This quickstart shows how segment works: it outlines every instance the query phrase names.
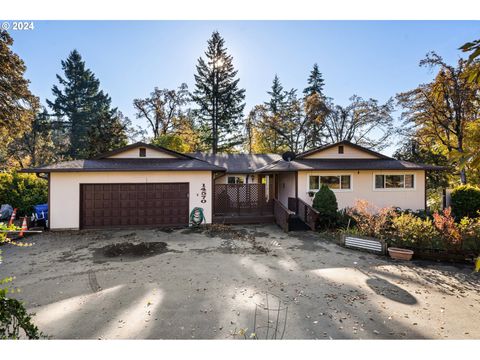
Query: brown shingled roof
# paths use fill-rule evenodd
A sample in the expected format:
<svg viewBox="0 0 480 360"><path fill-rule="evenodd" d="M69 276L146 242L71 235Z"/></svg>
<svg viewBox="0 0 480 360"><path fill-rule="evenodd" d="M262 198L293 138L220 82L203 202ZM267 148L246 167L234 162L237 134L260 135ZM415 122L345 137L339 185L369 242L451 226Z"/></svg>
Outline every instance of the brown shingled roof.
<svg viewBox="0 0 480 360"><path fill-rule="evenodd" d="M415 163L387 158L388 159L296 159L290 162L284 161L283 159L270 164L256 170L256 172L262 173L273 172L282 172L308 170L333 170L337 171L346 170L445 170L444 167L422 164L415 164Z"/></svg>
<svg viewBox="0 0 480 360"><path fill-rule="evenodd" d="M219 167L201 160L192 158L174 159L170 158L166 159L122 158L113 158L109 159L79 160L68 161L37 168L25 169L21 172L45 173L50 172L79 172L112 171L202 171L225 171L225 168Z"/></svg>
<svg viewBox="0 0 480 360"><path fill-rule="evenodd" d="M297 155L296 158L299 159L311 155L315 153L320 152L339 145L347 145L351 147L355 148L366 153L368 153L382 159L392 159L392 158L357 144L351 142L347 140L343 140L332 144L324 145Z"/></svg>
<svg viewBox="0 0 480 360"><path fill-rule="evenodd" d="M190 153L189 155L208 162L218 166L226 168L228 173L253 173L258 169L282 158L281 155L275 154L232 154L220 153L214 154L197 152L199 153Z"/></svg>

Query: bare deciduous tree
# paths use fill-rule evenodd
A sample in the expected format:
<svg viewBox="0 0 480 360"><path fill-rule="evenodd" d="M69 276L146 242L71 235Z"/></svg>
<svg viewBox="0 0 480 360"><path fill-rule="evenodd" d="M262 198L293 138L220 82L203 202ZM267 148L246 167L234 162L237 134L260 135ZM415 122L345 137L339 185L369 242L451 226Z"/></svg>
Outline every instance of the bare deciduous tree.
<svg viewBox="0 0 480 360"><path fill-rule="evenodd" d="M174 90L155 88L148 98L142 99L135 99L133 102L134 107L137 111L137 118L142 119L146 119L151 130L154 138L164 135L167 135L172 129L174 125L174 119L180 117L183 107L189 102L189 94L187 85L183 82L178 89Z"/></svg>
<svg viewBox="0 0 480 360"><path fill-rule="evenodd" d="M344 107L339 105L334 105L330 99L308 99L306 111L309 123L314 125L309 127L313 132L308 135L311 145L316 146L338 142L343 140L347 140L365 147L380 150L390 145L388 139L392 134L394 129L393 124L393 119L391 115L393 111L393 99L388 100L385 104L379 104L377 100L371 99L366 100L355 95L350 98L350 104Z"/></svg>

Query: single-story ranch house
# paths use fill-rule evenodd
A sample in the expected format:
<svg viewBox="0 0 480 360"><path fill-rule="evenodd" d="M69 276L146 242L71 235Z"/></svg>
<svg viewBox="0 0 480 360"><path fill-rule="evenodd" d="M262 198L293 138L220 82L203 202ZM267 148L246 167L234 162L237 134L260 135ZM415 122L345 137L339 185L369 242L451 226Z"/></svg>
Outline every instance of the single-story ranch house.
<svg viewBox="0 0 480 360"><path fill-rule="evenodd" d="M196 207L202 208L207 223L217 222L230 223L275 222L286 230L291 217L298 217L308 225L313 226L315 212L311 206L313 197L322 184L328 185L336 195L339 208L351 206L359 199L364 199L379 207L391 206L415 210L426 209L426 171L441 170L439 167L397 160L347 141L343 141L297 155L293 159L274 154L215 154L203 153L183 154L164 148L139 142L104 154L94 159L69 161L22 171L46 174L49 184L49 225L51 230L125 227L176 227L189 225L189 213Z"/></svg>

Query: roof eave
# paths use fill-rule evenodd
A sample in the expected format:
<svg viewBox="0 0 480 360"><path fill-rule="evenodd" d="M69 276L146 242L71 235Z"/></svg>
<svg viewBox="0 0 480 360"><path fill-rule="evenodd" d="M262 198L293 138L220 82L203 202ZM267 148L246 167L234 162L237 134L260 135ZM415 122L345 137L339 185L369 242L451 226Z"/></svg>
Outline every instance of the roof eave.
<svg viewBox="0 0 480 360"><path fill-rule="evenodd" d="M105 159L110 157L113 155L119 154L125 151L139 147L143 147L158 151L164 152L171 155L175 156L178 158L202 160L194 157L171 150L161 146L150 144L143 142L138 142L119 148L110 151L99 155L93 158L95 160Z"/></svg>
<svg viewBox="0 0 480 360"><path fill-rule="evenodd" d="M187 168L165 169L154 169L150 168L138 169L85 169L66 168L64 169L32 168L22 169L18 172L27 173L41 173L64 172L141 172L146 171L150 172L157 171L201 171L224 172L227 170L223 168L218 167L216 168Z"/></svg>
<svg viewBox="0 0 480 360"><path fill-rule="evenodd" d="M305 159L305 156L308 156L331 148L340 145L348 145L365 152L378 157L378 158L385 159L392 159L392 158L380 153L351 142L347 140L343 140L338 142L331 144L318 147L299 154L296 157L296 159Z"/></svg>

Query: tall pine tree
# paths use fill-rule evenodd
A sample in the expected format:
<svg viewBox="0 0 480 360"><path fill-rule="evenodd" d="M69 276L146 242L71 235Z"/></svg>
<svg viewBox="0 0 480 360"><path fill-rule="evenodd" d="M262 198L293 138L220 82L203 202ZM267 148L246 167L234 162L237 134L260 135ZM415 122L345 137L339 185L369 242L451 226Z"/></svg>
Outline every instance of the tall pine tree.
<svg viewBox="0 0 480 360"><path fill-rule="evenodd" d="M242 143L240 127L242 122L245 94L245 90L238 87L237 71L233 67L232 56L228 55L223 39L216 30L208 41L207 51L205 52L206 60L199 58L196 68L197 72L195 76L196 87L192 97L199 107L197 113L204 132L204 141L214 153L231 150L234 146Z"/></svg>
<svg viewBox="0 0 480 360"><path fill-rule="evenodd" d="M91 70L86 68L85 63L77 50L73 50L65 61L61 62L65 77L56 75L61 88L54 84L52 91L55 97L54 101L46 100L49 106L66 128L69 140L66 156L74 159L92 157L102 152L126 144L125 124L115 108L111 109L111 98L100 89L100 83Z"/></svg>
<svg viewBox="0 0 480 360"><path fill-rule="evenodd" d="M268 110L273 114L278 114L282 109L285 104L285 100L287 95L282 86L279 78L276 73L272 83L271 91L266 91L270 96L270 100L264 103Z"/></svg>
<svg viewBox="0 0 480 360"><path fill-rule="evenodd" d="M323 93L324 82L322 73L319 70L318 65L316 62L307 80L307 87L303 90L304 98L305 115L307 119L306 126L306 135L304 138L305 143L304 147L317 147L323 145L322 140L322 119L327 115L328 110L325 104L326 100L325 96Z"/></svg>
<svg viewBox="0 0 480 360"><path fill-rule="evenodd" d="M265 106L268 111L269 119L268 123L269 125L270 131L268 131L273 151L278 152L281 147L278 132L274 130L280 128L284 125L282 123L284 120L281 115L286 106L286 100L288 93L284 89L277 74L275 74L270 91L267 91L267 93L270 97L269 101L264 103Z"/></svg>
<svg viewBox="0 0 480 360"><path fill-rule="evenodd" d="M318 65L319 64L315 63L307 81L308 86L303 90L303 92L305 96L306 97L310 96L314 94L318 94L321 97L323 97L323 92L324 82L322 73L319 70Z"/></svg>

